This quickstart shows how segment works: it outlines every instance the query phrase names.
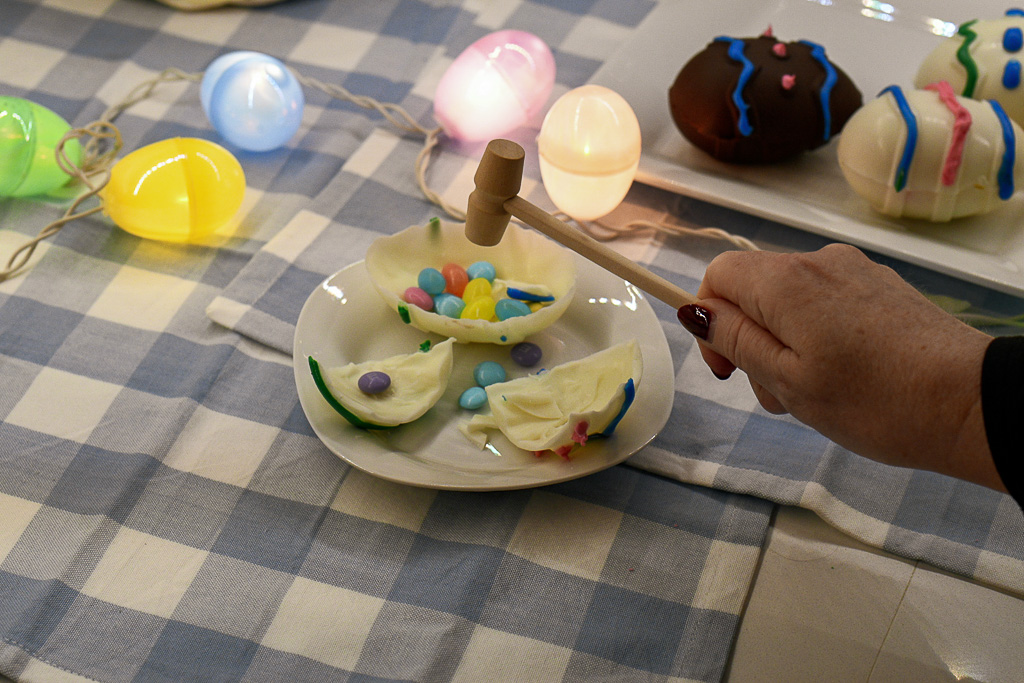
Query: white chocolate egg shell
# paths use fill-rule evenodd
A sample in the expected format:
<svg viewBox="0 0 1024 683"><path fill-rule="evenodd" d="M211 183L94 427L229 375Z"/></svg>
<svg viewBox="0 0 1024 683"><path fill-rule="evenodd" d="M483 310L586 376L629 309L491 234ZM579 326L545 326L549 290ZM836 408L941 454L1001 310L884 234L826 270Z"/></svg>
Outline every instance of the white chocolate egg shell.
<svg viewBox="0 0 1024 683"><path fill-rule="evenodd" d="M544 372L486 386L491 414L477 415L459 428L463 434L482 449L487 443L489 430L499 430L516 446L528 451L565 450L564 455L576 445L584 445L590 436L612 430L628 409L639 386L643 370L642 354L636 340L632 339L577 360L560 365Z"/></svg>
<svg viewBox="0 0 1024 683"><path fill-rule="evenodd" d="M432 346L429 350L397 355L382 359L320 369L324 387L341 407L364 424L356 426L393 427L418 419L437 403L447 388L453 365L453 341L449 339ZM389 376L390 385L384 392L369 394L360 389L359 379L364 374L373 371L383 372ZM348 419L353 422L343 411L339 411Z"/></svg>
<svg viewBox="0 0 1024 683"><path fill-rule="evenodd" d="M921 64L914 81L914 87L920 89L931 83L943 80L949 83L957 94L980 100L994 99L1002 105L1011 119L1024 127L1024 88L1019 70L1024 59L1024 50L1012 50L1013 42L1005 41L1012 49L1004 48L1004 39L1009 29L1024 32L1024 16L1008 16L997 19L962 23L959 33L939 43ZM966 44L970 62L976 67L975 76L956 54ZM1012 73L1018 71L1016 79Z"/></svg>
<svg viewBox="0 0 1024 683"><path fill-rule="evenodd" d="M573 253L537 232L510 223L498 245L489 248L477 245L466 239L464 223L432 221L426 225L412 226L396 234L376 239L367 252L365 264L372 282L391 309L408 311L409 323L418 329L467 342L515 344L555 323L569 306L576 291L576 269ZM500 279L546 287L555 298L553 302L530 314L495 322L447 317L405 302L402 297L407 287L416 286L419 271L428 267L439 269L449 262L466 267L478 261L488 261L494 265Z"/></svg>
<svg viewBox="0 0 1024 683"><path fill-rule="evenodd" d="M847 123L840 138L837 152L840 168L854 191L869 202L875 210L893 217L919 218L937 222L989 212L1001 204L999 174L1007 155L1003 127L992 104L959 97L955 99L972 117L964 144L961 164L952 185L943 184L942 175L953 137L954 114L933 90L915 90L902 92L916 120L917 136L912 162L907 169L903 189L897 190L897 177L908 141L908 127L894 94L887 91L861 108ZM1006 120L1013 133L1011 192L1023 181L1024 133L1016 123Z"/></svg>

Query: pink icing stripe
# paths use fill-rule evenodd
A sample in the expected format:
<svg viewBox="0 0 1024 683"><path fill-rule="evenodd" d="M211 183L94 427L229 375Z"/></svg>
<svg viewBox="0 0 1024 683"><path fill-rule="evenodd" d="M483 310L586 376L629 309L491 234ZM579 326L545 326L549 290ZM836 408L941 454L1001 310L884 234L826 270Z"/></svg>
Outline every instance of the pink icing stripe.
<svg viewBox="0 0 1024 683"><path fill-rule="evenodd" d="M945 81L941 81L926 86L926 89L936 91L940 99L954 115L954 119L951 145L943 166L941 179L943 184L947 186L953 185L962 159L966 138L972 122L971 114L958 102L956 95L949 84Z"/></svg>

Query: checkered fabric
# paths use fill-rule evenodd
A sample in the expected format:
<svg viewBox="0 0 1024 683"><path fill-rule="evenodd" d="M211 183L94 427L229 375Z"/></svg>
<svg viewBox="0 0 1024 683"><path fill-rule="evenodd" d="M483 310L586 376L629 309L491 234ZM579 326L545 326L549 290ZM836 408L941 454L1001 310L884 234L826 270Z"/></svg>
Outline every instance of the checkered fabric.
<svg viewBox="0 0 1024 683"><path fill-rule="evenodd" d="M297 400L289 351L294 316L322 277L361 257L373 237L425 220L437 212L416 194L411 169L420 141L391 131L375 113L309 92L302 130L285 149L258 155L237 151L249 184L240 231L216 246L176 246L137 239L97 216L75 222L39 247L28 272L0 285L0 674L21 681L388 681L575 680L716 681L722 676L773 507L769 502L621 466L578 480L532 490L485 493L441 492L389 483L348 467L316 438ZM651 8L646 0L517 1L295 0L266 8L180 13L150 0L4 0L0 5L0 94L29 98L84 126L141 81L170 66L196 73L225 50L256 49L275 55L302 73L403 107L429 126L432 85L461 48L491 30L507 26L533 31L554 47L561 89L582 83ZM168 84L118 118L127 151L176 135L218 139L204 120L195 83ZM5 255L64 210L64 200L0 200L0 252ZM439 152L431 176L454 200L474 150L449 147ZM689 353L675 326L667 321L678 363Z"/></svg>
<svg viewBox="0 0 1024 683"><path fill-rule="evenodd" d="M713 380L691 338L678 325L674 312L655 300L654 305L671 346L677 374L676 397L669 423L649 447L630 459L630 464L671 478L811 509L826 521L862 542L1024 595L1024 516L1012 498L987 489L932 473L893 468L858 457L788 417L773 416L762 410L740 373L727 383ZM296 215L249 263L208 309L211 319L280 350L290 350L298 310L293 302L342 265L361 259L366 246L380 231L389 232L426 220L438 210L422 205L411 174L419 142L379 126L333 179L332 191L306 206L310 213ZM823 238L731 210L635 185L622 209L608 217L613 224L621 217L663 218L692 225L721 227L770 248L807 251L824 246ZM622 251L690 291L695 292L707 263L723 246L692 238L647 239L620 244ZM569 30L558 51L559 76L556 94L586 82L591 68L622 35L620 25L591 16L579 21L591 30L599 22L605 42L576 40L583 30ZM968 300L984 310L1018 314L1021 300L873 254L926 292ZM430 173L431 185L453 204L464 206L482 147L446 141ZM534 129L516 133L528 153L522 195L546 209L555 209L540 184ZM409 220L396 225L381 220L378 206L407 202ZM421 77L418 89L428 94L439 74ZM453 42L446 55L450 60L475 34ZM543 35L545 20L526 26ZM576 55L573 69L565 52Z"/></svg>

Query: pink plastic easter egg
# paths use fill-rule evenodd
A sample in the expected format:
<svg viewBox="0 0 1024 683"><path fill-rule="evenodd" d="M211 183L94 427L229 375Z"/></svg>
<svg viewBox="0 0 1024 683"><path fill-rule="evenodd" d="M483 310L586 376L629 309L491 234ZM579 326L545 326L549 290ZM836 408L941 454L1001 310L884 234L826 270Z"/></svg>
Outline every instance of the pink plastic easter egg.
<svg viewBox="0 0 1024 683"><path fill-rule="evenodd" d="M445 72L435 92L434 115L449 136L470 141L488 140L502 136L523 125L545 105L554 84L555 66L553 55L547 45L535 35L519 30L503 30L482 37L464 50Z"/></svg>

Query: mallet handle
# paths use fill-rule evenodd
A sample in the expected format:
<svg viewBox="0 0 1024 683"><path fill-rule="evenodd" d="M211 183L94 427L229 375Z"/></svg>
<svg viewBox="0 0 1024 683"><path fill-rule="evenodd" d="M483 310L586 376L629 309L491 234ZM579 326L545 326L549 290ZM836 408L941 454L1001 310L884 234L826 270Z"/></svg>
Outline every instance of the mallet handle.
<svg viewBox="0 0 1024 683"><path fill-rule="evenodd" d="M696 297L669 281L650 271L526 200L517 195L506 200L503 205L506 211L556 241L616 275L628 281L646 293L677 309L682 306L696 301Z"/></svg>

